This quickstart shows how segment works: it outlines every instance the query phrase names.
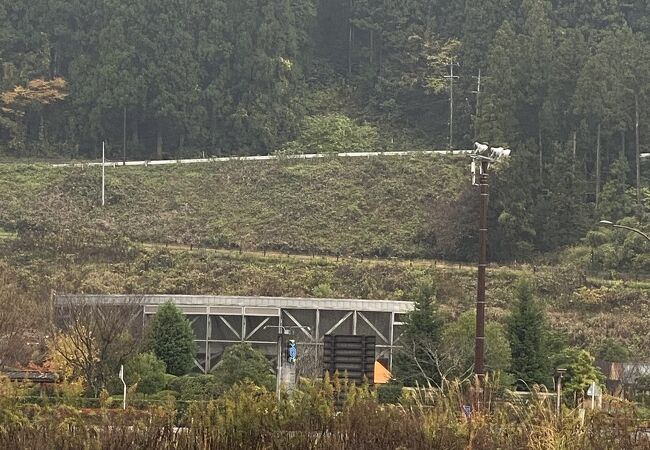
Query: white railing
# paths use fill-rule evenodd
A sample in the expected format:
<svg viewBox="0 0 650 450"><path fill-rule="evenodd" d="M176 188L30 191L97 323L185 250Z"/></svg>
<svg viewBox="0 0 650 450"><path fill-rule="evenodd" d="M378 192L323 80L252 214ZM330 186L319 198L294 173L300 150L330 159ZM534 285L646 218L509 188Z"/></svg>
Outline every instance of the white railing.
<svg viewBox="0 0 650 450"><path fill-rule="evenodd" d="M191 159L128 161L124 163L121 161L112 161L103 163L107 167L163 165L184 164L237 161L264 161L280 159L314 159L332 157L340 157L344 158L349 157L400 156L433 155L454 155L470 153L472 150L434 150L432 151L403 151L381 152L357 152L306 154L284 155L267 155L234 157L215 157ZM52 167L78 167L101 166L102 162L85 162L83 163L72 163L52 164Z"/></svg>

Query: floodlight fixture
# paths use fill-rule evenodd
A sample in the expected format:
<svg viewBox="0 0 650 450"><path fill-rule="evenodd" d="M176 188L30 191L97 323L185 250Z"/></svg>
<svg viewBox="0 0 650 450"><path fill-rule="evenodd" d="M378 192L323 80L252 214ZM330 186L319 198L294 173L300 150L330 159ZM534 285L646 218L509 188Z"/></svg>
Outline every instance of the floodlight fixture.
<svg viewBox="0 0 650 450"><path fill-rule="evenodd" d="M498 148L491 148L490 158L495 161L497 161L504 158L508 158L510 156L511 150L506 148L500 147L496 147Z"/></svg>
<svg viewBox="0 0 650 450"><path fill-rule="evenodd" d="M471 154L483 155L487 155L489 149L489 145L485 143L475 142L474 145L474 149Z"/></svg>
<svg viewBox="0 0 650 450"><path fill-rule="evenodd" d="M486 143L474 142L474 148L470 154L472 161L471 168L473 185L478 185L476 178L481 175L486 174L489 168L491 163L495 163L509 157L511 153L510 149L502 147L491 147Z"/></svg>
<svg viewBox="0 0 650 450"><path fill-rule="evenodd" d="M510 149L502 147L491 147L486 143L474 142L474 149L470 152L470 157L481 160L485 159L494 162L501 159L509 157L511 153Z"/></svg>

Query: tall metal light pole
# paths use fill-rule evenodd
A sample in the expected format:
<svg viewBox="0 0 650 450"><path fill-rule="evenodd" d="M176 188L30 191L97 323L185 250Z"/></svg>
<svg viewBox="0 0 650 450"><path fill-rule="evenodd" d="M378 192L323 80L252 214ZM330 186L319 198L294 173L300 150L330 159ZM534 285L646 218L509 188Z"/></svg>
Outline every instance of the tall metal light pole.
<svg viewBox="0 0 650 450"><path fill-rule="evenodd" d="M641 231L635 228L627 226L616 224L611 221L607 220L601 220L599 223L602 225L610 226L616 228L624 229L638 234L644 237L646 240L650 242L650 238L648 235Z"/></svg>
<svg viewBox="0 0 650 450"><path fill-rule="evenodd" d="M487 214L489 193L488 178L489 160L480 160L480 171L478 180L480 200L479 209L479 253L478 276L476 307L476 324L475 347L475 373L481 377L485 375L484 360L485 336L486 275L487 259Z"/></svg>
<svg viewBox="0 0 650 450"><path fill-rule="evenodd" d="M480 201L479 206L479 255L476 310L476 323L474 369L475 374L482 378L485 374L485 323L486 289L487 247L487 218L489 191L488 176L490 164L510 155L510 150L502 148L489 148L487 144L481 144L476 142L474 151L471 155L472 159L472 168L473 184L479 186Z"/></svg>

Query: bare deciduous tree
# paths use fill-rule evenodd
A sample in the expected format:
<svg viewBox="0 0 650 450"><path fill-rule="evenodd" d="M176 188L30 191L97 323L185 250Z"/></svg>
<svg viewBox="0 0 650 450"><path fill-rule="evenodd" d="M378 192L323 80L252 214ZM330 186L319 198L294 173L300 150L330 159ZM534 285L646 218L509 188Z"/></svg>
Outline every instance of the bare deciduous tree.
<svg viewBox="0 0 650 450"><path fill-rule="evenodd" d="M42 334L40 324L45 323L46 309L37 307L37 302L33 294L20 287L19 281L13 272L5 268L0 268L0 309L0 368L28 362L31 358L33 344L38 344Z"/></svg>
<svg viewBox="0 0 650 450"><path fill-rule="evenodd" d="M70 366L73 372L83 377L91 394L97 395L111 375L116 373L119 365L138 350L142 335L141 322L142 307L140 299L136 297L130 298L118 304L85 299L81 297L56 297L54 304L53 351Z"/></svg>
<svg viewBox="0 0 650 450"><path fill-rule="evenodd" d="M299 350L299 356L296 363L297 373L298 378L302 377L312 379L320 378L323 374L323 348L321 345L311 344L298 344Z"/></svg>
<svg viewBox="0 0 650 450"><path fill-rule="evenodd" d="M465 357L453 346L437 345L433 343L421 341L411 341L399 349L401 356L412 360L419 370L421 375L431 387L435 387L444 391L448 383L451 379L459 381L462 383L471 379L473 371L473 366L467 366Z"/></svg>

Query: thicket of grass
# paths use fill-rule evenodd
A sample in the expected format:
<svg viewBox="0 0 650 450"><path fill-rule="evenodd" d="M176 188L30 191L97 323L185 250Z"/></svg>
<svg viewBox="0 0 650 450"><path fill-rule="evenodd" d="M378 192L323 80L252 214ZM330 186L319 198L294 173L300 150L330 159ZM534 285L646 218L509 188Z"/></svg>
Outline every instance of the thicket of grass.
<svg viewBox="0 0 650 450"><path fill-rule="evenodd" d="M362 159L330 159L310 161L285 160L265 162L234 162L152 167L119 167L106 169L106 208L100 208L101 168L51 168L44 166L10 165L0 167L0 228L6 231L47 230L57 233L72 231L76 234L95 231L127 237L134 241L196 244L227 248L266 249L303 253L421 257L431 254L430 222L469 182L466 159L461 157L420 156L407 158L389 157Z"/></svg>
<svg viewBox="0 0 650 450"><path fill-rule="evenodd" d="M603 450L608 449L650 450L650 440L637 430L641 424L633 408L619 404L608 412L588 412L583 423L577 410L564 409L558 417L551 402L533 398L528 403L512 402L499 398L488 385L479 395L472 387L452 384L446 392L432 391L415 396L399 405L381 405L374 394L366 388L347 388L339 384L308 382L278 403L273 393L249 384L238 385L217 400L198 403L190 407L188 415L179 421L173 404L143 412L129 409L125 412L105 409L83 411L67 407L18 406L15 397L3 396L4 409L0 419L0 444L1 448L60 449L202 449L371 449L375 450L410 449L500 449L504 450L539 449ZM461 405L474 405L471 418L465 418ZM345 394L345 402L339 410L333 405L341 392Z"/></svg>

